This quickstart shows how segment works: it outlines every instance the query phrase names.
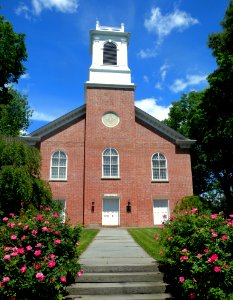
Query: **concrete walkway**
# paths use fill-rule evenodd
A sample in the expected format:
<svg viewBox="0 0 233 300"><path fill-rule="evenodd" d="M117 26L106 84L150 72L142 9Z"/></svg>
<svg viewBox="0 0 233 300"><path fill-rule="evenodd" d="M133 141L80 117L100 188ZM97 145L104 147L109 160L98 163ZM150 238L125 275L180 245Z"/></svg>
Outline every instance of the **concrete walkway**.
<svg viewBox="0 0 233 300"><path fill-rule="evenodd" d="M85 267L86 266L90 267L93 266L117 266L150 265L155 266L155 260L152 258L135 242L126 229L120 228L101 228L100 232L99 232L94 240L89 246L85 252L80 256L79 263Z"/></svg>

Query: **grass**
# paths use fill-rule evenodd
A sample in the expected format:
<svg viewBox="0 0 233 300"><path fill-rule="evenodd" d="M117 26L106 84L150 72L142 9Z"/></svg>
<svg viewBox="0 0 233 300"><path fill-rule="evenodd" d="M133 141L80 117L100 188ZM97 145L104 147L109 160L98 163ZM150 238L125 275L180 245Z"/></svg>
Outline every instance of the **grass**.
<svg viewBox="0 0 233 300"><path fill-rule="evenodd" d="M99 229L94 229L84 228L82 231L80 238L80 242L79 240L80 246L79 244L78 251L79 255L81 255L86 249L95 237L99 231Z"/></svg>
<svg viewBox="0 0 233 300"><path fill-rule="evenodd" d="M154 234L158 232L158 229L152 228L132 228L128 229L128 231L129 233L138 244L152 257L156 260L158 260L162 257L161 256L158 252L163 251L163 247L158 243L160 242L155 240Z"/></svg>

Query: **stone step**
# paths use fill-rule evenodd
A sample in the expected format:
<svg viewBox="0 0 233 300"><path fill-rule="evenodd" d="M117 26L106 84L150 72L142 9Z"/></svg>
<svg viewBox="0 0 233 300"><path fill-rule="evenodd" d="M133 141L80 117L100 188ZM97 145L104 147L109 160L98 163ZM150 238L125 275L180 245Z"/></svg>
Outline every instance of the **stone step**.
<svg viewBox="0 0 233 300"><path fill-rule="evenodd" d="M143 282L158 281L162 281L163 279L163 274L160 272L128 272L126 273L120 272L118 273L85 273L84 276L76 278L76 282L97 283L118 282L118 283L123 282Z"/></svg>
<svg viewBox="0 0 233 300"><path fill-rule="evenodd" d="M85 273L117 273L124 272L122 273L129 272L156 272L160 270L158 270L158 266L155 262L155 264L143 265L137 265L139 264L131 265L85 265L81 268L83 269Z"/></svg>
<svg viewBox="0 0 233 300"><path fill-rule="evenodd" d="M108 283L77 283L70 285L67 289L68 293L74 295L104 295L127 294L146 294L165 293L167 288L167 284L161 281L155 282L126 282L118 283L120 282Z"/></svg>
<svg viewBox="0 0 233 300"><path fill-rule="evenodd" d="M158 293L156 294L130 294L106 295L84 295L80 296L74 295L70 295L65 299L68 300L111 300L109 299L114 300L169 300L173 299L170 294L162 293L163 294Z"/></svg>

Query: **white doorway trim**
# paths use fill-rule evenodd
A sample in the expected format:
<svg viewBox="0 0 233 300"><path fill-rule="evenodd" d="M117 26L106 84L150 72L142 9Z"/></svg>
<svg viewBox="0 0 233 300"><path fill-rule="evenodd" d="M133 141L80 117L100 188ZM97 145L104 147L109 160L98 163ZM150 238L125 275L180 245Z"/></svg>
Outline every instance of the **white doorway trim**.
<svg viewBox="0 0 233 300"><path fill-rule="evenodd" d="M168 220L170 215L169 206L169 200L167 199L154 199L153 202L153 213L154 225L160 225L164 222Z"/></svg>

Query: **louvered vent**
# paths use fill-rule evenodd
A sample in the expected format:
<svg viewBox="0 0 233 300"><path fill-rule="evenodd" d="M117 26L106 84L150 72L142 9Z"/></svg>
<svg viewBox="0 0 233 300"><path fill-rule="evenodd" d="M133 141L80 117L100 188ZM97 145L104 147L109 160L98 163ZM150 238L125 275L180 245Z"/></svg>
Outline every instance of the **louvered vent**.
<svg viewBox="0 0 233 300"><path fill-rule="evenodd" d="M117 48L115 44L111 42L107 42L104 46L103 59L103 64L106 65L116 65L117 63Z"/></svg>

